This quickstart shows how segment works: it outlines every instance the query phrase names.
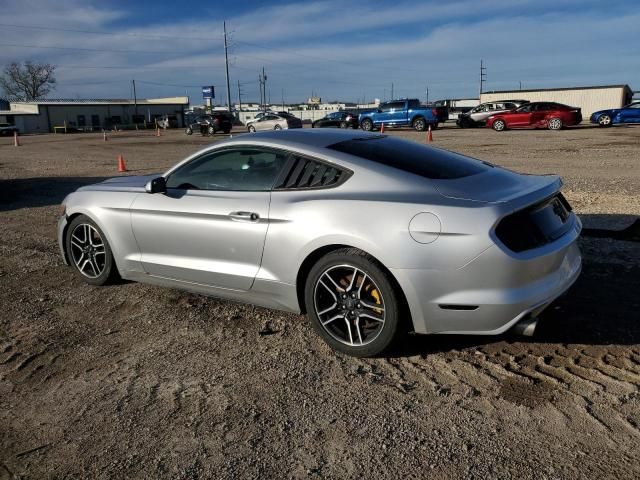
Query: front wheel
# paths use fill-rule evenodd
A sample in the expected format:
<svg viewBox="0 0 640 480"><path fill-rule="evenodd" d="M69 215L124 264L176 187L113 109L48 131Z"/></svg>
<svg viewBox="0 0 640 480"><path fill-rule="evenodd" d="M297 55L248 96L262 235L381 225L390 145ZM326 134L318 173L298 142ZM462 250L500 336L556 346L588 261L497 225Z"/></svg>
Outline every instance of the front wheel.
<svg viewBox="0 0 640 480"><path fill-rule="evenodd" d="M252 133L254 133L256 130L254 126L252 125L251 124L248 128L248 131Z"/></svg>
<svg viewBox="0 0 640 480"><path fill-rule="evenodd" d="M280 130L283 128L279 125L275 125L274 128L274 130Z"/></svg>
<svg viewBox="0 0 640 480"><path fill-rule="evenodd" d="M559 118L551 118L548 122L548 129L551 130L561 130L563 126L562 120Z"/></svg>
<svg viewBox="0 0 640 480"><path fill-rule="evenodd" d="M371 131L373 128L373 123L370 119L366 119L361 122L361 129L365 131Z"/></svg>
<svg viewBox="0 0 640 480"><path fill-rule="evenodd" d="M493 122L492 128L496 131L500 132L505 130L506 128L506 124L504 120L498 119Z"/></svg>
<svg viewBox="0 0 640 480"><path fill-rule="evenodd" d="M186 135L192 135L193 133L193 132L192 128L188 127L190 128L186 128L185 131Z"/></svg>
<svg viewBox="0 0 640 480"><path fill-rule="evenodd" d="M321 258L313 267L308 277L305 287L305 303L309 318L316 332L334 349L353 356L364 357L376 355L387 349L393 342L400 330L400 310L396 291L389 276L374 258L357 249L347 248L334 251Z"/></svg>
<svg viewBox="0 0 640 480"><path fill-rule="evenodd" d="M612 125L611 117L607 114L603 114L598 117L597 121L599 126L604 127L608 127Z"/></svg>
<svg viewBox="0 0 640 480"><path fill-rule="evenodd" d="M343 121L342 123L341 121L340 128L345 129L347 129L351 126L347 123L349 122Z"/></svg>
<svg viewBox="0 0 640 480"><path fill-rule="evenodd" d="M213 126L209 126L207 130L208 135L215 135L216 131L215 127Z"/></svg>
<svg viewBox="0 0 640 480"><path fill-rule="evenodd" d="M66 251L69 261L77 275L84 281L92 285L104 285L113 281L119 277L112 252L104 234L94 221L85 215L80 215L73 220L67 228L66 241Z"/></svg>

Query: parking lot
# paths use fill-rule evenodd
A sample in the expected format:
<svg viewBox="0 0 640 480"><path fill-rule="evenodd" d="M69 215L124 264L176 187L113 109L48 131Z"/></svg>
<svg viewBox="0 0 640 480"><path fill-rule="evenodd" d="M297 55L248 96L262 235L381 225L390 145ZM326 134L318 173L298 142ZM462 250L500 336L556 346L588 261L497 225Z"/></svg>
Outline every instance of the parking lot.
<svg viewBox="0 0 640 480"><path fill-rule="evenodd" d="M334 353L314 332L304 317L133 283L98 288L85 285L61 261L55 236L61 199L77 187L117 175L117 156L122 153L131 175L160 172L214 139L170 129L157 138L149 131L116 133L105 143L101 134L21 136L22 146L16 149L11 138L0 138L0 479L9 478L330 478L638 478L640 470L640 243L587 234L579 241L584 257L583 274L571 290L542 314L535 337L412 336L385 358L357 359ZM557 132L443 128L433 132L434 144L525 173L559 173L565 181L563 192L588 229L622 229L640 216L640 127L593 128L585 126ZM389 129L384 132L424 143L426 133Z"/></svg>

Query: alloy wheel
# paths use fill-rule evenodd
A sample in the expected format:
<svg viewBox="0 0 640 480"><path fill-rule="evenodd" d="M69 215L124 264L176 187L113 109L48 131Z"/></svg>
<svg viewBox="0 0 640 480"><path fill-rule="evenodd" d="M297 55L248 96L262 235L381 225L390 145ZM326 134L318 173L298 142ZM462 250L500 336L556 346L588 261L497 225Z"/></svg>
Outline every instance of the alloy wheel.
<svg viewBox="0 0 640 480"><path fill-rule="evenodd" d="M598 119L598 121L599 125L604 126L609 126L611 123L611 118L607 115L601 115Z"/></svg>
<svg viewBox="0 0 640 480"><path fill-rule="evenodd" d="M554 118L550 120L548 124L548 128L552 130L560 130L562 126L562 122L561 120L557 118Z"/></svg>
<svg viewBox="0 0 640 480"><path fill-rule="evenodd" d="M79 272L88 278L97 278L103 273L106 265L106 251L104 242L98 230L90 224L80 223L73 230L70 241L71 247L71 255L74 263Z"/></svg>
<svg viewBox="0 0 640 480"><path fill-rule="evenodd" d="M361 346L369 344L375 340L383 329L386 317L384 300L382 292L370 275L361 269L347 264L329 267L319 277L314 288L314 307L322 328L337 341L349 346Z"/></svg>
<svg viewBox="0 0 640 480"><path fill-rule="evenodd" d="M494 130L498 131L502 131L505 129L505 125L504 121L500 120L496 120L493 125Z"/></svg>

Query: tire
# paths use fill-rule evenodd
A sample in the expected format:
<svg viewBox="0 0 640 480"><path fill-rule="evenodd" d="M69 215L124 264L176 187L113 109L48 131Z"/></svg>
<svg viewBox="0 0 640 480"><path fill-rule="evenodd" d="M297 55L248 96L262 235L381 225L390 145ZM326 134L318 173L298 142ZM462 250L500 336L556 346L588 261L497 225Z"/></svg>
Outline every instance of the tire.
<svg viewBox="0 0 640 480"><path fill-rule="evenodd" d="M193 130L189 127L190 128L186 128L185 131L186 135L191 135L193 134Z"/></svg>
<svg viewBox="0 0 640 480"><path fill-rule="evenodd" d="M274 130L282 130L282 127L281 126L276 124L274 127Z"/></svg>
<svg viewBox="0 0 640 480"><path fill-rule="evenodd" d="M373 128L373 122L369 119L364 119L361 123L361 125L360 126L363 131L371 131Z"/></svg>
<svg viewBox="0 0 640 480"><path fill-rule="evenodd" d="M493 122L492 127L495 131L500 132L506 130L507 126L505 121L501 119L498 119Z"/></svg>
<svg viewBox="0 0 640 480"><path fill-rule="evenodd" d="M399 336L401 323L400 306L397 292L389 275L373 257L357 249L351 248L343 248L329 253L316 262L309 274L305 286L305 303L309 319L313 327L325 342L335 350L357 357L365 357L377 355L388 349ZM356 280L352 281L355 273Z"/></svg>
<svg viewBox="0 0 640 480"><path fill-rule="evenodd" d="M256 130L254 126L252 125L251 125L248 127L248 131L252 133L255 133Z"/></svg>
<svg viewBox="0 0 640 480"><path fill-rule="evenodd" d="M224 132L224 134L230 134L231 130L230 129L226 129L222 132Z"/></svg>
<svg viewBox="0 0 640 480"><path fill-rule="evenodd" d="M563 124L561 119L556 117L549 119L547 123L547 126L549 130L560 130L563 128Z"/></svg>
<svg viewBox="0 0 640 480"><path fill-rule="evenodd" d="M215 127L211 125L210 125L207 130L207 134L210 135L215 135L216 131Z"/></svg>
<svg viewBox="0 0 640 480"><path fill-rule="evenodd" d="M349 126L348 122L345 121L341 122L340 127L340 128L344 129L348 129L349 127Z"/></svg>
<svg viewBox="0 0 640 480"><path fill-rule="evenodd" d="M72 220L67 229L65 241L66 251L69 261L76 275L88 284L100 286L112 283L120 278L113 256L112 252L104 234L94 221L84 215L80 215Z"/></svg>
<svg viewBox="0 0 640 480"><path fill-rule="evenodd" d="M412 123L412 127L417 131L425 131L427 128L427 123L424 118L420 117L415 119L414 119Z"/></svg>
<svg viewBox="0 0 640 480"><path fill-rule="evenodd" d="M608 127L612 126L612 120L610 116L606 114L605 114L598 116L597 122L599 126L604 127Z"/></svg>

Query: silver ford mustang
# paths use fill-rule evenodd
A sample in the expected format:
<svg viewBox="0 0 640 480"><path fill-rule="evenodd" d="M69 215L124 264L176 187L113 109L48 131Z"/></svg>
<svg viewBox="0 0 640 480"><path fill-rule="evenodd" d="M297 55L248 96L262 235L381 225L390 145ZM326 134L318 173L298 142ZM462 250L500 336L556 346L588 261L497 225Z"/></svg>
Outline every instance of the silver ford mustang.
<svg viewBox="0 0 640 480"><path fill-rule="evenodd" d="M259 133L234 137L203 149L161 175L120 177L78 189L65 198L57 235L64 259L85 282L99 286L120 277L293 312L306 312L318 333L331 347L355 356L377 355L402 333L412 329L417 333L499 334L513 328L530 335L535 328L537 315L576 280L582 266L577 241L582 225L559 190L562 182L557 176L523 175L451 152L383 135L331 129L309 129Z"/></svg>

